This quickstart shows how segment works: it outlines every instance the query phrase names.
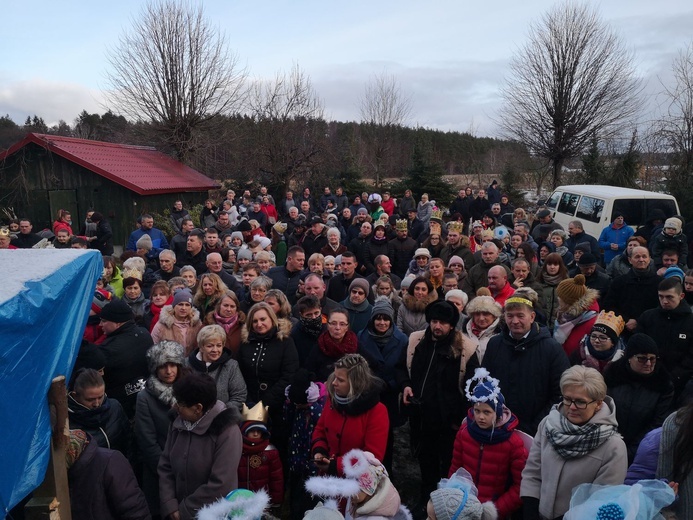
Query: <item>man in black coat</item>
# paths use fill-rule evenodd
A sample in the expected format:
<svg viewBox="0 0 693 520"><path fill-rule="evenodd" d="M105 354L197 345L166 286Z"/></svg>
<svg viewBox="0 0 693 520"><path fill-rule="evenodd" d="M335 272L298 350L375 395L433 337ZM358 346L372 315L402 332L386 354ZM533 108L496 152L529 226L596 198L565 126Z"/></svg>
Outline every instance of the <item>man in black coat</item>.
<svg viewBox="0 0 693 520"><path fill-rule="evenodd" d="M658 293L659 305L655 308L646 311L638 318L636 331L644 333L651 337L659 347L660 353L660 360L671 376L675 389L676 399L680 396L693 376L693 314L690 306L685 299L685 294L678 278L672 277L659 282Z"/></svg>
<svg viewBox="0 0 693 520"><path fill-rule="evenodd" d="M286 266L277 266L270 269L266 274L272 281L272 288L282 291L287 297L291 305L296 304L296 295L300 279L301 271L303 270L305 261L305 253L302 247L298 246L290 246L287 252Z"/></svg>
<svg viewBox="0 0 693 520"><path fill-rule="evenodd" d="M21 249L31 248L41 240L40 236L32 231L33 230L33 226L31 222L28 218L22 218L19 223L20 232L17 234L16 238L11 241L11 245Z"/></svg>
<svg viewBox="0 0 693 520"><path fill-rule="evenodd" d="M101 325L106 336L106 340L101 345L102 352L106 357L106 364L104 370L104 380L108 396L119 401L130 421L134 418L137 393L142 390L149 373L146 357L147 350L154 344L148 331L134 323L134 315L129 306L121 300L114 300L103 307L101 314Z"/></svg>
<svg viewBox="0 0 693 520"><path fill-rule="evenodd" d="M102 214L98 212L93 212L91 219L92 223L96 223L96 234L88 238L89 248L99 250L102 255L106 256L110 256L114 254L113 241L113 233L110 223L106 220Z"/></svg>
<svg viewBox="0 0 693 520"><path fill-rule="evenodd" d="M330 280L327 288L326 297L336 302L342 302L349 294L348 290L351 283L355 278L364 278L356 272L358 262L355 255L351 251L347 251L342 254L342 268L341 272L334 275Z"/></svg>
<svg viewBox="0 0 693 520"><path fill-rule="evenodd" d="M650 254L646 247L639 246L632 249L631 260L631 268L629 272L616 278L612 281L605 299L603 300L605 310L612 311L623 318L626 323L624 334L629 336L636 331L637 321L645 311L656 308L659 304L658 291L659 283L663 280L650 267Z"/></svg>
<svg viewBox="0 0 693 520"><path fill-rule="evenodd" d="M583 223L579 220L574 220L569 223L568 230L569 237L565 244L571 253L574 253L575 247L579 244L584 243L588 243L590 247L590 252L597 258L598 262L600 258L600 250L598 242L596 238L584 232Z"/></svg>
<svg viewBox="0 0 693 520"><path fill-rule="evenodd" d="M198 277L207 271L206 258L206 254L204 250L204 232L198 229L196 229L189 234L186 247L187 249L185 255L177 258L176 265L180 268L186 265L192 266L195 270Z"/></svg>
<svg viewBox="0 0 693 520"><path fill-rule="evenodd" d="M411 260L419 244L413 238L409 236L406 223L401 219L396 221L396 237L391 240L388 244L388 255L392 262L392 270L398 277L403 278L406 274Z"/></svg>
<svg viewBox="0 0 693 520"><path fill-rule="evenodd" d="M508 330L490 339L481 364L492 376L500 381L500 386L506 399L506 405L519 418L519 430L534 436L540 422L560 398L560 376L571 365L560 344L552 338L548 329L535 323L536 314L532 302L521 297L512 296L505 301L504 318Z"/></svg>
<svg viewBox="0 0 693 520"><path fill-rule="evenodd" d="M490 210L490 205L489 200L486 199L486 194L485 190L481 189L477 191L477 197L471 202L470 207L471 214L473 220L481 220L485 211Z"/></svg>
<svg viewBox="0 0 693 520"><path fill-rule="evenodd" d="M583 253L577 263L579 271L585 278L585 285L589 288L599 291L599 296L597 300L601 309L603 307L603 303L608 292L611 281L610 277L604 272L598 269L597 258L591 253Z"/></svg>

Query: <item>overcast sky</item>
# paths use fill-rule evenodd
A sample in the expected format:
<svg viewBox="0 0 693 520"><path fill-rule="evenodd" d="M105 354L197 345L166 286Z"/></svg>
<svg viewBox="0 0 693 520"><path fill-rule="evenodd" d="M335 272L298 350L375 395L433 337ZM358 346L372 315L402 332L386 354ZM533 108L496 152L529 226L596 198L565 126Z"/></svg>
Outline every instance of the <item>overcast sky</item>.
<svg viewBox="0 0 693 520"><path fill-rule="evenodd" d="M499 91L510 57L525 42L529 23L540 18L555 2L548 0L469 2L458 0L409 1L355 0L336 2L312 0L208 0L204 3L206 14L226 32L230 45L255 78L269 78L297 63L309 75L325 104L327 117L338 120L358 120L358 98L371 76L381 73L395 74L412 103L410 124L445 130L472 131L478 135L499 135L493 120L500 104ZM0 115L8 114L19 124L29 115L38 114L51 125L61 119L71 123L81 110L104 113L102 91L106 86L107 54L140 11L141 0L102 2L35 0L29 3L5 2L2 9L3 29L0 33ZM634 52L639 73L645 82L649 110L654 104L653 94L661 90L660 77L666 82L673 57L693 36L693 3L689 0L607 0L593 3Z"/></svg>

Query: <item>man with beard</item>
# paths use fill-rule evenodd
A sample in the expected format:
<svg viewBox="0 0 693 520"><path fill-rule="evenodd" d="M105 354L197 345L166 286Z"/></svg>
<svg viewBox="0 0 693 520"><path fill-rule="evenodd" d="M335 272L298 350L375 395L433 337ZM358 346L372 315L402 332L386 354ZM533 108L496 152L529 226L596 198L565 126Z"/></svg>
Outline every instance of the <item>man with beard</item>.
<svg viewBox="0 0 693 520"><path fill-rule="evenodd" d="M450 222L447 226L448 233L447 236L447 245L441 251L439 257L447 264L452 256L458 256L463 259L466 268L471 269L475 263L474 256L469 246L469 241L465 236L463 239L463 224L459 222Z"/></svg>
<svg viewBox="0 0 693 520"><path fill-rule="evenodd" d="M428 327L423 331L416 331L410 335L408 346L402 353L396 368L396 379L402 394L403 402L409 414L411 448L417 457L421 472L420 502L416 511L424 509L430 495L441 478L446 477L450 466L455 435L466 415L467 405L460 388L464 375L461 371L475 350L474 345L455 329L459 316L459 311L451 302L438 300L428 305L425 311Z"/></svg>

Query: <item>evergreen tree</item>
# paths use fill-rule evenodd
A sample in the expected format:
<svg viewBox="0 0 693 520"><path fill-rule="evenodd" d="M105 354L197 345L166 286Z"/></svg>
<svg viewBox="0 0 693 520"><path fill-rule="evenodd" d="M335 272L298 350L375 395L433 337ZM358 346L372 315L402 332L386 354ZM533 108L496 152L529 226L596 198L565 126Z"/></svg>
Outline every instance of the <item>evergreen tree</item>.
<svg viewBox="0 0 693 520"><path fill-rule="evenodd" d="M587 184L601 184L607 182L608 172L608 167L599 150L599 141L597 135L593 133L590 146L587 152L582 158L583 170L582 179L582 183Z"/></svg>
<svg viewBox="0 0 693 520"><path fill-rule="evenodd" d="M634 130L627 150L624 154L620 155L611 170L608 180L608 185L630 188L638 188L637 181L639 176L641 164L641 157L638 149L637 130Z"/></svg>
<svg viewBox="0 0 693 520"><path fill-rule="evenodd" d="M454 199L456 194L452 185L443 178L443 170L440 164L430 159L429 155L420 142L416 143L413 150L412 157L412 165L402 181L393 186L393 190L397 193L404 192L405 189L411 189L416 200L418 200L423 193L427 193L430 200L434 200L439 204L445 204Z"/></svg>

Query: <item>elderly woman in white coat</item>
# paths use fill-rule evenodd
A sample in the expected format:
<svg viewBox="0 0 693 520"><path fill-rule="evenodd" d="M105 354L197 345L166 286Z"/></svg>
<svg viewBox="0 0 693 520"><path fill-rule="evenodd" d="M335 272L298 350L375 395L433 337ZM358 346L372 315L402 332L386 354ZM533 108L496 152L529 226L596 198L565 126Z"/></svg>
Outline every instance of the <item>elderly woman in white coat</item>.
<svg viewBox="0 0 693 520"><path fill-rule="evenodd" d="M474 373L474 369L481 366L488 342L494 336L501 332L500 323L500 319L502 312L501 306L490 296L476 296L467 305L465 309L468 317L462 320L461 331L476 346L475 355L469 359L467 369L467 373Z"/></svg>
<svg viewBox="0 0 693 520"><path fill-rule="evenodd" d="M606 395L607 387L601 374L595 369L577 365L565 371L561 377L560 384L562 399L539 424L522 477L520 494L523 500L524 518L537 518L554 519L561 518L569 509L572 490L580 484L619 485L624 482L627 469L627 452L625 444L617 430L615 407L612 399Z"/></svg>

